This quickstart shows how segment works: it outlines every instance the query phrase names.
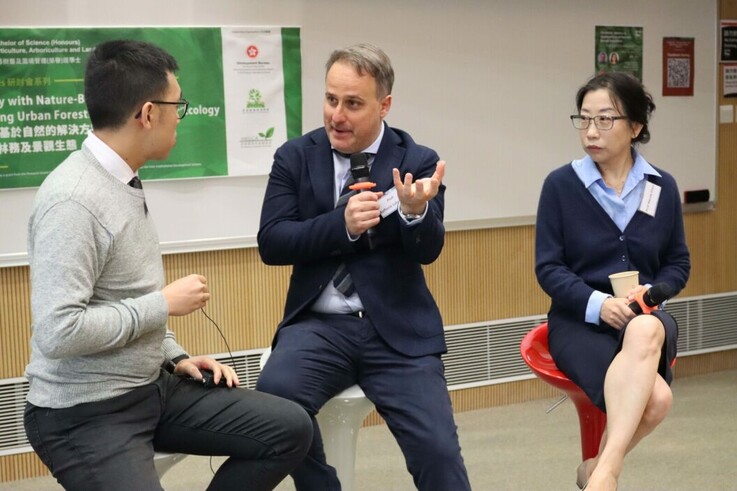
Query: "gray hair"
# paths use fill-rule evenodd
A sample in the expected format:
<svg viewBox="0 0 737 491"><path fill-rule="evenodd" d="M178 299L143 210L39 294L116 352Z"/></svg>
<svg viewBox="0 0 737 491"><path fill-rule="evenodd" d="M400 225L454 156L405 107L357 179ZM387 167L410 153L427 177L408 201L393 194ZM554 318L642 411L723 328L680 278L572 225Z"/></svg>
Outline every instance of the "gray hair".
<svg viewBox="0 0 737 491"><path fill-rule="evenodd" d="M394 81L394 72L389 57L379 48L373 45L365 43L361 43L345 48L333 51L326 64L326 74L336 62L348 63L353 66L357 71L359 75L368 74L375 79L377 86L377 98L383 98L391 93Z"/></svg>

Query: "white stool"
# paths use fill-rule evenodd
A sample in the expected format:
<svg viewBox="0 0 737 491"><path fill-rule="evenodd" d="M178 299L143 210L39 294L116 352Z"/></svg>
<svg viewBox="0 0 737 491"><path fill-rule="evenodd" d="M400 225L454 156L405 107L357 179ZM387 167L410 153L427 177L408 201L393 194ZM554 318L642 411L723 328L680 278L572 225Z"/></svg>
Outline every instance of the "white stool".
<svg viewBox="0 0 737 491"><path fill-rule="evenodd" d="M361 388L357 385L353 385L330 399L321 409L317 415L318 422L323 441L327 462L335 468L343 491L354 491L355 460L358 432L364 419L374 407L373 403L367 398ZM272 350L268 349L260 357L260 367L262 370Z"/></svg>
<svg viewBox="0 0 737 491"><path fill-rule="evenodd" d="M186 454L174 453L170 453L156 452L154 456L154 463L156 471L160 480L168 470L177 463L182 460L187 456Z"/></svg>

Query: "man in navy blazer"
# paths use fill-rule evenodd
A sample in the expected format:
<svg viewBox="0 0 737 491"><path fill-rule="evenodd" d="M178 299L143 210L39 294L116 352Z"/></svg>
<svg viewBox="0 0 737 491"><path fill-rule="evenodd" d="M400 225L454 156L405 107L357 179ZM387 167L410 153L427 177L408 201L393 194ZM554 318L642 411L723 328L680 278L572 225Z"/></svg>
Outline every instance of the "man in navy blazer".
<svg viewBox="0 0 737 491"><path fill-rule="evenodd" d="M306 460L292 474L297 490L340 490L335 470L326 463L315 415L327 400L356 382L379 411L397 440L418 489L459 491L470 489L458 439L440 355L446 351L442 319L425 280L421 265L435 261L444 245L444 163L432 149L416 144L408 134L383 123L392 103L393 68L385 53L372 45L361 44L333 52L327 64L323 127L284 144L276 153L265 196L258 239L260 255L266 264L293 266L283 319L278 328L270 357L259 378L257 389L284 397L302 405L312 417L316 435ZM341 197L352 174L350 154L365 153L375 188Z"/></svg>

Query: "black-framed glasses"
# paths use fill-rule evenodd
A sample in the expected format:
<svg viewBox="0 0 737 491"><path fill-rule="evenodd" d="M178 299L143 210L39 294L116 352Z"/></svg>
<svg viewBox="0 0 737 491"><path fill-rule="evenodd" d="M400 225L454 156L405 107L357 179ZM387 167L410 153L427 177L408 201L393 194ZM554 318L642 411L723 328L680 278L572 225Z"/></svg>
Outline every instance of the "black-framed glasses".
<svg viewBox="0 0 737 491"><path fill-rule="evenodd" d="M155 104L159 104L176 105L176 111L178 119L180 120L184 118L187 112L189 103L186 99L182 99L178 101L147 101ZM135 116L136 119L140 117L142 112L140 110Z"/></svg>
<svg viewBox="0 0 737 491"><path fill-rule="evenodd" d="M574 127L575 128L581 130L588 129L591 121L593 120L596 128L600 130L609 130L613 127L615 120L628 119L626 116L616 116L600 115L592 117L579 115L571 115L570 118Z"/></svg>

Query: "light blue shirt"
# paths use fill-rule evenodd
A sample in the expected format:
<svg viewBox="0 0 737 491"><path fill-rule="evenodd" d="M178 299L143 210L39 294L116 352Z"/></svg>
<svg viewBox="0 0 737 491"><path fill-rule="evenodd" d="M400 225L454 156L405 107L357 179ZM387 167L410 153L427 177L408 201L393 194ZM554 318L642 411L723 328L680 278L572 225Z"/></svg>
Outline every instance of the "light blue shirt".
<svg viewBox="0 0 737 491"><path fill-rule="evenodd" d="M332 279L327 285L315 302L312 307L313 311L325 313L349 313L365 310L357 292L350 296L346 297L334 287ZM337 203L341 192L350 174L350 160L340 155L336 152L333 152L334 170L334 185L335 191L334 202ZM363 153L370 153L375 155L377 153L384 134L384 126L382 123L379 135L373 143L363 150ZM348 235L351 240L357 240L359 237L351 237L349 233ZM369 168L373 162L373 157L369 159Z"/></svg>
<svg viewBox="0 0 737 491"><path fill-rule="evenodd" d="M648 174L661 177L660 173L645 160L643 156L633 149L633 155L634 163L627 176L621 195L617 195L616 191L606 185L601 174L594 161L588 155L581 160L574 160L571 164L577 176L599 204L620 230L624 231L626 227L637 211L642 200ZM594 291L591 295L588 302L584 321L599 325L602 304L611 295L600 291Z"/></svg>

